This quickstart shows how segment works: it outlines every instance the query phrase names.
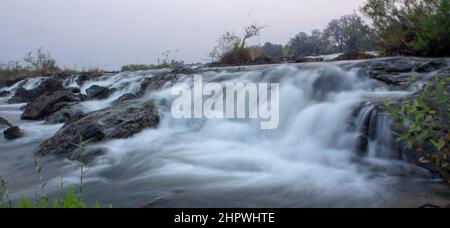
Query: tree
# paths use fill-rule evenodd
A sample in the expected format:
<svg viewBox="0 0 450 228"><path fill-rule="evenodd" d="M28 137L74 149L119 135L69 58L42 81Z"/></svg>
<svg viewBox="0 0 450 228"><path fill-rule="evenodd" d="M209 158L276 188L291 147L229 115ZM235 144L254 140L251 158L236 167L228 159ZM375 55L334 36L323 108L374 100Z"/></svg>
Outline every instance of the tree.
<svg viewBox="0 0 450 228"><path fill-rule="evenodd" d="M325 37L327 37L336 50L341 52L362 51L370 50L372 48L371 41L371 36L372 32L368 25L366 25L361 17L355 14L343 16L339 19L333 20L329 23L327 28L324 31Z"/></svg>
<svg viewBox="0 0 450 228"><path fill-rule="evenodd" d="M328 46L326 41L323 36L323 33L319 30L315 30L309 35L303 32L300 33L290 40L287 46L288 51L290 56L295 57L306 56L323 54L329 50Z"/></svg>
<svg viewBox="0 0 450 228"><path fill-rule="evenodd" d="M232 49L237 48L240 43L241 43L241 39L231 32L226 32L218 39L217 43L218 43L212 50L209 54L209 56L213 62L219 61L226 53L231 51Z"/></svg>
<svg viewBox="0 0 450 228"><path fill-rule="evenodd" d="M265 28L265 26L259 26L255 24L251 25L250 25L244 28L245 32L245 33L242 39L241 48L245 48L246 41L251 38L260 35L261 30Z"/></svg>
<svg viewBox="0 0 450 228"><path fill-rule="evenodd" d="M360 10L371 20L378 38L377 45L383 54L390 55L402 54L407 55L434 56L446 56L450 55L450 0L368 0L367 4Z"/></svg>
<svg viewBox="0 0 450 228"><path fill-rule="evenodd" d="M272 60L279 60L283 58L283 46L281 45L273 44L269 42L266 42L261 48L261 55L262 55Z"/></svg>
<svg viewBox="0 0 450 228"><path fill-rule="evenodd" d="M48 51L44 51L41 47L36 51L36 55L34 57L33 52L30 51L24 59L25 62L33 71L38 72L43 75L47 75L54 72L60 71L60 70L56 64L56 62Z"/></svg>

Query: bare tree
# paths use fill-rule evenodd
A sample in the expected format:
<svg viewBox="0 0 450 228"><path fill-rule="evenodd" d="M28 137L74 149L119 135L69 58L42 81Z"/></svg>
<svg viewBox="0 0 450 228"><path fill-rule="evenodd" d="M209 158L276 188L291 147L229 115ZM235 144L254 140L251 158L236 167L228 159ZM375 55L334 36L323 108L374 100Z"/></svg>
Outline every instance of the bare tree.
<svg viewBox="0 0 450 228"><path fill-rule="evenodd" d="M241 48L244 48L247 40L253 37L261 35L260 34L261 30L262 30L266 27L264 26L259 26L255 24L251 25L250 25L246 27L245 28L245 33L242 39Z"/></svg>

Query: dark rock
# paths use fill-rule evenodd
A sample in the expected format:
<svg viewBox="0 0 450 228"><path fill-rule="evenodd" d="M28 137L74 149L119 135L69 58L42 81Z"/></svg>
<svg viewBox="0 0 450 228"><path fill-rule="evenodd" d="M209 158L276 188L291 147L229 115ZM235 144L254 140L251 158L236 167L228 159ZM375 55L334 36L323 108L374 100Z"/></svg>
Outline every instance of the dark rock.
<svg viewBox="0 0 450 228"><path fill-rule="evenodd" d="M4 133L4 137L9 140L13 140L22 137L22 132L20 128L16 126L14 126L9 128L2 133Z"/></svg>
<svg viewBox="0 0 450 228"><path fill-rule="evenodd" d="M72 103L72 105L69 105L56 112L48 117L47 118L45 123L48 124L55 124L64 123L68 124L78 120L86 116L81 107L77 106L78 103Z"/></svg>
<svg viewBox="0 0 450 228"><path fill-rule="evenodd" d="M72 93L65 91L59 91L51 94L47 94L40 96L35 100L27 105L26 109L20 118L27 120L43 120L47 117L67 106L73 105L73 102L80 102L81 100L80 98Z"/></svg>
<svg viewBox="0 0 450 228"><path fill-rule="evenodd" d="M375 56L373 55L368 54L364 53L356 52L349 52L345 53L332 60L333 61L353 60L363 60L375 58Z"/></svg>
<svg viewBox="0 0 450 228"><path fill-rule="evenodd" d="M11 127L12 125L5 119L1 117L0 118L0 127L5 127L6 126Z"/></svg>
<svg viewBox="0 0 450 228"><path fill-rule="evenodd" d="M193 74L197 73L197 71L189 67L178 67L171 71L173 72L170 73L175 74Z"/></svg>
<svg viewBox="0 0 450 228"><path fill-rule="evenodd" d="M92 100L93 99L104 99L108 98L111 94L115 92L115 90L114 89L110 89L106 87L96 86L98 85L94 85L92 86L86 90L87 95L88 99Z"/></svg>
<svg viewBox="0 0 450 228"><path fill-rule="evenodd" d="M169 84L174 83L181 78L181 76L177 74L173 74L169 73L171 74L164 74L162 75L149 78L145 78L141 84L141 88L138 94L138 95L142 95L149 91L153 91L162 89L165 85Z"/></svg>
<svg viewBox="0 0 450 228"><path fill-rule="evenodd" d="M324 60L324 58L318 57L300 57L302 58L297 58L295 59L295 63L301 63L318 62L323 62Z"/></svg>
<svg viewBox="0 0 450 228"><path fill-rule="evenodd" d="M77 83L80 87L81 86L87 81L94 79L96 79L104 75L105 75L106 72L83 72L78 76Z"/></svg>
<svg viewBox="0 0 450 228"><path fill-rule="evenodd" d="M81 90L80 89L75 87L70 87L72 88L67 88L66 90L76 94L81 93Z"/></svg>
<svg viewBox="0 0 450 228"><path fill-rule="evenodd" d="M0 93L0 97L6 97L10 95L12 93L10 91L4 90L6 91L1 91Z"/></svg>
<svg viewBox="0 0 450 228"><path fill-rule="evenodd" d="M83 140L92 143L114 139L128 138L141 131L146 128L156 127L160 119L159 114L153 101L140 102L132 101L128 101L115 106L87 114L86 116L64 127L51 138L40 145L35 152L36 155L55 155L70 158L77 147L75 144L79 144L81 135Z"/></svg>
<svg viewBox="0 0 450 228"><path fill-rule="evenodd" d="M416 68L416 72L423 73L427 73L435 71L443 68L447 66L447 64L442 60L431 60L429 61L424 63L420 65Z"/></svg>
<svg viewBox="0 0 450 228"><path fill-rule="evenodd" d="M116 105L125 101L137 99L138 97L137 95L129 93L128 93L126 94L125 94L120 97L112 103L112 105Z"/></svg>
<svg viewBox="0 0 450 228"><path fill-rule="evenodd" d="M44 94L51 93L58 91L64 90L63 84L61 80L53 78L50 78L45 81L44 81L36 88L32 90L26 90L25 88L21 87L17 90L12 98L8 100L8 103L28 103L33 101L40 96Z"/></svg>

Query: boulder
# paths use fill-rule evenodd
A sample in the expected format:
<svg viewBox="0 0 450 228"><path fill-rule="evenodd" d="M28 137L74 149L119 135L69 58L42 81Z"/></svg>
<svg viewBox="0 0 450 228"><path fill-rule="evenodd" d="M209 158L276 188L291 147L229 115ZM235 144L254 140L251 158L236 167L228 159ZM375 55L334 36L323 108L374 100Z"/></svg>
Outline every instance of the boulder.
<svg viewBox="0 0 450 228"><path fill-rule="evenodd" d="M12 93L10 91L4 90L6 91L1 91L0 93L0 97L6 97L10 95Z"/></svg>
<svg viewBox="0 0 450 228"><path fill-rule="evenodd" d="M16 126L13 126L7 129L2 133L4 133L4 137L9 140L13 140L22 137L22 132L20 128Z"/></svg>
<svg viewBox="0 0 450 228"><path fill-rule="evenodd" d="M8 103L28 103L33 101L40 96L44 94L51 93L58 91L64 90L63 83L61 80L53 78L46 79L48 80L42 82L39 86L32 90L26 90L25 88L21 87L16 91L13 97L8 100Z"/></svg>
<svg viewBox="0 0 450 228"><path fill-rule="evenodd" d="M84 117L65 126L60 130L51 138L41 144L35 151L35 155L53 155L68 158L78 157L74 153L79 148L75 145L80 143L80 138L90 143L102 142L113 139L121 139L130 137L142 131L143 129L156 127L159 123L160 117L156 107L153 101L126 101L118 105L94 112L88 114Z"/></svg>
<svg viewBox="0 0 450 228"><path fill-rule="evenodd" d="M96 85L94 85L92 86L86 90L87 96L87 97L89 100L98 99L105 99L109 97L115 90L113 89L109 89L109 88Z"/></svg>
<svg viewBox="0 0 450 228"><path fill-rule="evenodd" d="M129 93L125 94L120 97L112 103L112 105L116 105L121 103L125 101L137 99L138 97L137 95Z"/></svg>
<svg viewBox="0 0 450 228"><path fill-rule="evenodd" d="M83 110L82 107L76 105L79 104L75 102L65 107L46 118L46 124L54 124L67 123L65 124L71 123L78 120L82 118L86 115Z"/></svg>
<svg viewBox="0 0 450 228"><path fill-rule="evenodd" d="M11 127L12 125L5 119L1 117L0 118L0 127Z"/></svg>
<svg viewBox="0 0 450 228"><path fill-rule="evenodd" d="M80 102L82 100L78 96L72 93L65 91L60 91L50 94L45 94L39 97L27 105L25 110L21 117L22 119L29 120L42 120L65 107L72 105L76 102Z"/></svg>
<svg viewBox="0 0 450 228"><path fill-rule="evenodd" d="M142 95L149 91L153 91L162 89L165 85L172 83L176 83L181 77L181 75L168 73L169 74L164 74L157 76L149 78L145 78L141 83L141 88L138 94L138 95Z"/></svg>

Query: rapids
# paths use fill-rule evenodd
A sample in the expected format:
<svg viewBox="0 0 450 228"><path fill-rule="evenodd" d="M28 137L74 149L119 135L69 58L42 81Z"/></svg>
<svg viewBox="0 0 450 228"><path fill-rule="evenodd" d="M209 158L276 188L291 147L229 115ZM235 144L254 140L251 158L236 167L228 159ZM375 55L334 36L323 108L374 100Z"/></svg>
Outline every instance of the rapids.
<svg viewBox="0 0 450 228"><path fill-rule="evenodd" d="M382 115L374 116L373 107L369 105L357 112L356 118L351 119L356 107L389 98L402 97L412 93L414 89L394 90L382 83L358 74L358 68L336 63L303 64L204 69L201 74L206 82L215 82L223 84L230 82L265 82L280 83L280 126L274 130L259 130L259 121L226 119L208 120L175 120L170 113L171 102L176 98L170 95L170 82L163 90L146 94L144 99L155 99L162 116L162 121L157 129L147 129L131 138L111 141L93 146L107 148L108 152L89 165L85 188L85 197L90 202L112 203L113 207L141 207L149 204L153 207L417 207L426 203L447 204L450 200L450 193L447 186L426 171L400 160L392 159L390 145L392 138L387 117ZM19 140L7 141L0 136L0 173L8 182L14 197L24 194L33 195L39 186L34 168L32 151L38 144L52 136L62 125L46 125L42 123L19 120L21 105L5 104L6 98L0 98L0 115L24 130L25 136ZM109 106L116 99L126 93L137 93L143 78L159 75L162 71L145 71L104 76L96 80L88 81L80 88L83 92L93 84L118 89L108 99L97 101L86 101L81 104L86 111L95 111ZM43 168L43 175L49 182L46 188L56 193L61 176L67 184L77 184L79 176L78 166L67 160L46 157L38 158ZM357 141L366 118L374 118L371 128L378 129L370 136L367 156L361 158L356 153ZM5 89L14 91L20 84L29 89L36 87L43 78L37 78L22 82ZM75 77L66 79L65 86L70 87L78 86ZM185 77L187 83L194 84L190 77ZM353 120L355 127L349 127Z"/></svg>

